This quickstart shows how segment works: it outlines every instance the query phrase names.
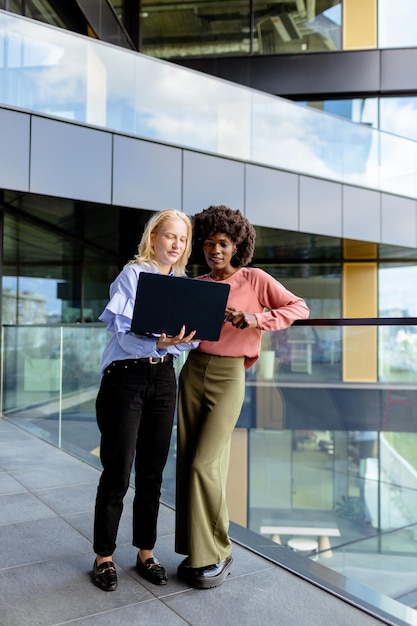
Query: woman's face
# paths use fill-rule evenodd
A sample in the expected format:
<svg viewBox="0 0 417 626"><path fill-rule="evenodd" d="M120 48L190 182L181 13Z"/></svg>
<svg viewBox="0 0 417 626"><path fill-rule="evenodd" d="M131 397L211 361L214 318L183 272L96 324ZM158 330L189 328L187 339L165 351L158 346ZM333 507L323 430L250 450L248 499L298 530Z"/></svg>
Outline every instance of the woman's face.
<svg viewBox="0 0 417 626"><path fill-rule="evenodd" d="M206 238L203 243L203 250L206 262L212 271L228 271L232 269L231 260L236 248L236 244L224 233L216 232Z"/></svg>
<svg viewBox="0 0 417 626"><path fill-rule="evenodd" d="M151 234L151 241L159 268L162 273L169 273L171 268L183 255L187 245L187 229L186 225L182 220L172 219L164 222L158 232Z"/></svg>

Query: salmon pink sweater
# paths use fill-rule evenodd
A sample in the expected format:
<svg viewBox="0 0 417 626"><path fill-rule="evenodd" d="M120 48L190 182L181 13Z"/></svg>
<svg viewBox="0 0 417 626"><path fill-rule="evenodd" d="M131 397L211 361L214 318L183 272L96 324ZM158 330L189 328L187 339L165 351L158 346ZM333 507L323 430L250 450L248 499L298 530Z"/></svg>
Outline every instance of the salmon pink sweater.
<svg viewBox="0 0 417 626"><path fill-rule="evenodd" d="M245 356L245 369L249 368L259 359L261 335L262 330L275 331L287 328L297 319L306 319L309 315L309 310L304 300L290 292L278 281L260 268L249 268L243 267L222 282L230 285L230 289L227 306L240 311L254 314L257 320L257 328L237 329L229 322L224 322L218 341L201 341L198 348L201 352L221 356ZM198 278L202 280L214 280L207 274Z"/></svg>

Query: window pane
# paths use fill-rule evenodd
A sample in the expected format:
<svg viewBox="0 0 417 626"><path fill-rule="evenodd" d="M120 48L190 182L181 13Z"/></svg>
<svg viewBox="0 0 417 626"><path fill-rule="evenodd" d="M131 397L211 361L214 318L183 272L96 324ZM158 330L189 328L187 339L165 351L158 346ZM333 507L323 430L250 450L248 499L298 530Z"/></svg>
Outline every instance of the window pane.
<svg viewBox="0 0 417 626"><path fill-rule="evenodd" d="M254 0L253 5L253 15L251 15L251 2L247 0L236 0L222 3L217 0L207 0L197 4L188 0L179 4L175 4L158 1L147 3L141 15L142 41L142 51L147 54L161 58L202 56L209 55L235 55L252 53L259 54L341 49L341 3L328 0L318 3L291 1L276 3Z"/></svg>
<svg viewBox="0 0 417 626"><path fill-rule="evenodd" d="M263 0L258 0L254 2L255 12L254 18L255 28L254 51L262 54L328 50L337 50L342 48L341 35L342 13L342 3L329 1L318 3L292 2L268 4Z"/></svg>
<svg viewBox="0 0 417 626"><path fill-rule="evenodd" d="M378 48L408 47L417 45L417 22L415 19L415 14L417 6L416 0L402 0L398 3L391 0L379 0L378 5Z"/></svg>
<svg viewBox="0 0 417 626"><path fill-rule="evenodd" d="M300 101L297 103L309 106L316 109L345 118L353 122L363 124L375 128L379 128L378 117L378 98L359 98L357 99L350 99L317 101L313 100L309 101Z"/></svg>
<svg viewBox="0 0 417 626"><path fill-rule="evenodd" d="M142 39L142 51L147 54L158 57L165 58L187 56L199 56L215 54L234 55L250 52L250 1L246 0L220 3L216 0L208 0L197 4L188 0L177 5L159 1L147 3L141 15Z"/></svg>
<svg viewBox="0 0 417 626"><path fill-rule="evenodd" d="M417 97L398 97L394 98L380 98L380 130L381 130L417 141Z"/></svg>

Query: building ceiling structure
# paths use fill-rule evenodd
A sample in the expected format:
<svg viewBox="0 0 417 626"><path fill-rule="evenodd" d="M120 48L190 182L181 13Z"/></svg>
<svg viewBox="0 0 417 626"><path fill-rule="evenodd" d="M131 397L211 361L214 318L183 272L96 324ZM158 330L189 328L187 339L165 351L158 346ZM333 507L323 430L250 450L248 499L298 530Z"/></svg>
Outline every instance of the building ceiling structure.
<svg viewBox="0 0 417 626"><path fill-rule="evenodd" d="M323 46L333 50L336 46L331 32L333 25L323 17L323 13L331 7L341 3L337 0L255 0L251 2L247 0L186 0L179 2L168 0L159 0L155 2L143 0L140 14L142 46L145 53L164 58L175 56L196 56L210 54L227 54L274 53L284 46L287 50L302 50L302 42L309 41L308 50L315 47L314 38L318 37L317 48L323 50ZM130 0L111 0L115 11L122 18L124 9ZM320 20L320 33L318 33L318 16ZM326 31L326 26L329 32L326 38Z"/></svg>

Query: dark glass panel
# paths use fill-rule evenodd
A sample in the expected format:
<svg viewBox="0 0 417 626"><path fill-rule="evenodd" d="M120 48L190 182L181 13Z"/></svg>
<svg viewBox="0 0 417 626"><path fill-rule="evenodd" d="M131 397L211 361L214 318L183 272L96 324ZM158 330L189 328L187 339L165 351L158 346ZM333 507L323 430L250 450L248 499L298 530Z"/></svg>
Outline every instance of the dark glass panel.
<svg viewBox="0 0 417 626"><path fill-rule="evenodd" d="M220 54L225 55L247 54L250 50L250 35L251 31L250 16L250 0L233 0L229 2L221 2L217 0L193 1L188 1L178 4L165 0L153 2L142 2L141 24L142 32L142 51L153 56L164 58L188 56L200 56Z"/></svg>
<svg viewBox="0 0 417 626"><path fill-rule="evenodd" d="M262 0L254 0L254 19L255 29L254 52L261 54L270 54L330 50L338 50L342 48L341 34L342 16L342 3L332 0L328 1L323 0L313 3L301 1L287 2L266 2Z"/></svg>
<svg viewBox="0 0 417 626"><path fill-rule="evenodd" d="M154 2L143 2L141 17L142 39L142 51L153 56L164 58L179 57L199 57L211 55L235 55L282 53L341 49L341 3L334 0L321 0L311 3L298 0L277 2L270 2L263 0L233 0L225 3L217 0L187 1L177 5L170 0L161 0Z"/></svg>

